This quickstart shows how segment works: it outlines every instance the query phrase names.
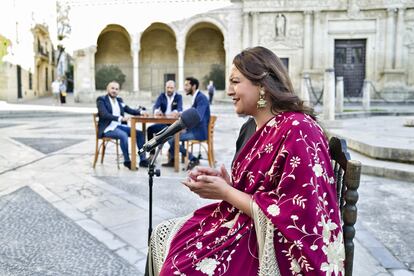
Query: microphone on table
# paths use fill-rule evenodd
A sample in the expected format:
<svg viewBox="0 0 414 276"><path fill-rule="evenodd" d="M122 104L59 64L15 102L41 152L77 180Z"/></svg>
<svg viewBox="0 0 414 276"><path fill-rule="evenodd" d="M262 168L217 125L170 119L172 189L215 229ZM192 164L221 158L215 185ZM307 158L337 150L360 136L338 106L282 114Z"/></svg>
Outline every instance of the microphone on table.
<svg viewBox="0 0 414 276"><path fill-rule="evenodd" d="M195 108L191 108L184 111L181 115L179 119L171 125L166 127L155 135L151 140L144 144L142 148L139 150L139 154L146 152L148 152L152 150L158 146L164 143L172 136L183 129L187 129L195 127L201 120L199 115Z"/></svg>

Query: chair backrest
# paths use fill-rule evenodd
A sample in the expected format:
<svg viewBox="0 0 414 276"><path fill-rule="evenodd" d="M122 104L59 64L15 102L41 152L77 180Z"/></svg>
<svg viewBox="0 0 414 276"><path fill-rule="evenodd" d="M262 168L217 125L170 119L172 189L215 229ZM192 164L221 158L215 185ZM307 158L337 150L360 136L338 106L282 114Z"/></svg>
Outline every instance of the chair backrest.
<svg viewBox="0 0 414 276"><path fill-rule="evenodd" d="M97 139L99 138L98 135L98 124L99 118L98 113L93 113L93 119L95 130L95 134Z"/></svg>
<svg viewBox="0 0 414 276"><path fill-rule="evenodd" d="M361 163L355 160L351 160L350 156L347 150L346 140L335 137L332 137L329 141L329 149L332 161L334 171L338 201L341 214L343 232L345 248L345 276L352 276L352 272L354 255L354 246L353 239L355 235L355 230L354 225L357 218L357 210L356 203L358 200L358 194L357 190L360 182L361 168Z"/></svg>
<svg viewBox="0 0 414 276"><path fill-rule="evenodd" d="M217 121L217 116L213 115L212 116L211 114L210 119L208 126L208 138L207 138L209 143L211 143L213 142L214 134L214 130L216 119Z"/></svg>

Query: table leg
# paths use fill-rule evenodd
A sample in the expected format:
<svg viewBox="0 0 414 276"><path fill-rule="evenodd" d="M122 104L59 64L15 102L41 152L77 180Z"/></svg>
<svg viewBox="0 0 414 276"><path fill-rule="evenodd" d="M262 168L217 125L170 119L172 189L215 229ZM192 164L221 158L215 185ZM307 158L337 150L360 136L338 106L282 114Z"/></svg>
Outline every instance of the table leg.
<svg viewBox="0 0 414 276"><path fill-rule="evenodd" d="M179 161L180 163L179 157L180 153L179 149L180 137L180 132L178 132L175 134L174 143L174 166L175 172L179 172Z"/></svg>
<svg viewBox="0 0 414 276"><path fill-rule="evenodd" d="M144 137L144 143L146 140L146 124L144 121L142 124L142 130Z"/></svg>
<svg viewBox="0 0 414 276"><path fill-rule="evenodd" d="M136 164L137 164L136 159L137 150L136 147L136 122L134 118L131 118L131 136L130 134L131 140L131 170L135 171L137 167Z"/></svg>

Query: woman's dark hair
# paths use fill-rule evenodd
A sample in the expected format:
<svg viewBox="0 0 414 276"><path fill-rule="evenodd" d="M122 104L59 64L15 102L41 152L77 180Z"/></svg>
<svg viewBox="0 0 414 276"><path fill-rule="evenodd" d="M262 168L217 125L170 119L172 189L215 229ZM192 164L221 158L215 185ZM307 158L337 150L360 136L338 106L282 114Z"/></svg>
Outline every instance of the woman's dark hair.
<svg viewBox="0 0 414 276"><path fill-rule="evenodd" d="M271 109L274 114L284 111L296 111L305 113L315 118L313 109L305 105L303 101L295 94L293 87L288 74L282 62L273 52L266 48L258 46L259 47L249 48L244 50L233 58L233 63L238 70L248 79L254 84L262 87L269 96L271 103Z"/></svg>

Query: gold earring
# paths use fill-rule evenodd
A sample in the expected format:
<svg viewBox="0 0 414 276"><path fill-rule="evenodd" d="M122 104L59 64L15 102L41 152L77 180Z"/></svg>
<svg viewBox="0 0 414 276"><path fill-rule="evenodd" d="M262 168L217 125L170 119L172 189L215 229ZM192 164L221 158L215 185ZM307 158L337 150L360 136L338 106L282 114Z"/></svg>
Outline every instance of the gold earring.
<svg viewBox="0 0 414 276"><path fill-rule="evenodd" d="M266 102L264 95L265 97L265 92L262 86L260 89L259 96L259 100L257 102L257 108L260 109L266 107L267 101Z"/></svg>

